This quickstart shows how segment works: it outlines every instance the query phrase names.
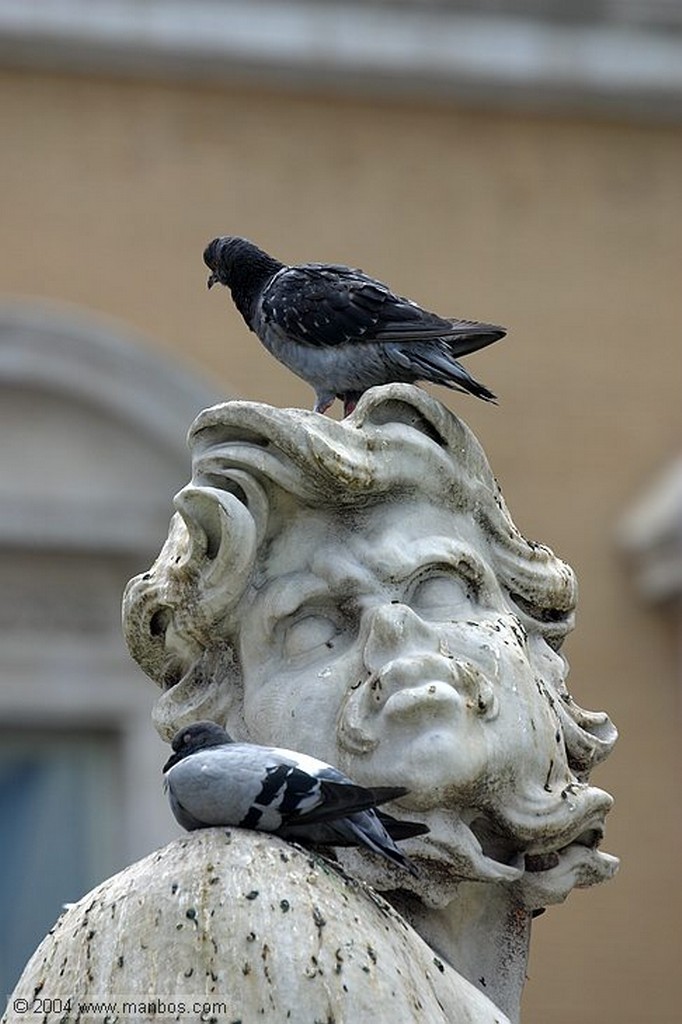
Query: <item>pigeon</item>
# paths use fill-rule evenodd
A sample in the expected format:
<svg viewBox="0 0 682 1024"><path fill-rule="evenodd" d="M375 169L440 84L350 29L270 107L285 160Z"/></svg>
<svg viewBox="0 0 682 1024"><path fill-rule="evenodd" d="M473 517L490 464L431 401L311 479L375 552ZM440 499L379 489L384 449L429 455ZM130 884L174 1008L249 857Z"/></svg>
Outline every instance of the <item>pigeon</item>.
<svg viewBox="0 0 682 1024"><path fill-rule="evenodd" d="M200 721L181 730L172 739L173 753L163 767L164 783L175 819L188 831L210 826L235 826L273 833L285 839L305 843L341 846L362 845L416 875L416 867L395 845L394 838L403 839L429 832L428 827L420 823L403 821L374 810L377 805L405 795L407 791L404 787L360 787L335 768L311 756L285 749L234 741L222 727L212 722Z"/></svg>
<svg viewBox="0 0 682 1024"><path fill-rule="evenodd" d="M344 403L344 415L351 413L362 393L372 386L395 382L432 382L494 403L496 396L464 369L457 359L501 339L507 331L500 326L473 321L444 318L391 291L389 287L360 270L341 265L315 263L287 266L242 237L224 236L213 239L204 250L203 259L211 272L207 282L209 290L216 282L229 287L236 306L248 326L275 357L315 389L315 412L324 413L338 396Z"/></svg>

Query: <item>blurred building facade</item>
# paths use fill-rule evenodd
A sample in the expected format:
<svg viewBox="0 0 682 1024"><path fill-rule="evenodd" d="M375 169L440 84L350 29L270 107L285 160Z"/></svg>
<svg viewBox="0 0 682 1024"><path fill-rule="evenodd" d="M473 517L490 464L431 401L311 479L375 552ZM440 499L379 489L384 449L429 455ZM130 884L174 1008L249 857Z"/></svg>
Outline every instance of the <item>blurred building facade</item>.
<svg viewBox="0 0 682 1024"><path fill-rule="evenodd" d="M356 264L440 313L505 323L510 337L467 363L501 398L497 409L439 390L438 395L478 433L522 532L547 543L575 567L581 584L578 627L566 646L572 691L583 706L607 710L623 733L615 753L594 780L617 797L604 846L624 861L616 881L551 910L535 924L524 1021L672 1024L679 1014L676 987L682 836L679 803L681 542L680 447L682 204L682 5L672 0L527 0L244 3L213 0L53 0L34 5L0 0L3 234L0 266L1 497L0 806L6 835L0 855L0 893L23 929L0 938L5 988L63 903L175 834L160 792L161 745L148 722L154 689L129 660L120 637L120 594L127 577L146 568L164 539L174 493L189 478L185 431L198 409L225 396L310 407L313 393L265 354L223 293L206 293L202 248L216 233L244 234L287 261L323 260Z"/></svg>

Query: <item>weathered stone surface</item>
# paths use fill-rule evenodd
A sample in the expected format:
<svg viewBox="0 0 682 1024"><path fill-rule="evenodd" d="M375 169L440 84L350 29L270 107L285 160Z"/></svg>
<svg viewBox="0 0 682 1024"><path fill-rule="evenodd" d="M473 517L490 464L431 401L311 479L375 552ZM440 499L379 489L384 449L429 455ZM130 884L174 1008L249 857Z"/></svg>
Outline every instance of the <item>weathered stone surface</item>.
<svg viewBox="0 0 682 1024"><path fill-rule="evenodd" d="M423 1021L429 1024L507 1024L507 1018L483 995L439 958L390 904L325 861L276 838L244 830L207 829L178 840L103 883L64 913L31 959L11 999L5 1024L19 1024L28 1017L11 1009L23 1000L36 1008L57 1007L28 1018L49 1024L66 1019L122 1021L196 1020L292 1022L296 1024ZM108 1011L90 1012L87 1004L112 1003Z"/></svg>

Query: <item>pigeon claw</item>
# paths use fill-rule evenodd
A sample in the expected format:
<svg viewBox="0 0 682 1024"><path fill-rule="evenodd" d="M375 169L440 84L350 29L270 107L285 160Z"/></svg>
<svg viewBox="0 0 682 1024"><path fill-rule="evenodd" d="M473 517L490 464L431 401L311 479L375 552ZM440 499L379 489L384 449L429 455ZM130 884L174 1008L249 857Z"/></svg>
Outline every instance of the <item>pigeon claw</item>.
<svg viewBox="0 0 682 1024"><path fill-rule="evenodd" d="M350 415L355 409L360 397L359 393L351 393L344 396L344 418Z"/></svg>
<svg viewBox="0 0 682 1024"><path fill-rule="evenodd" d="M332 405L335 399L335 395L327 393L316 393L316 401L312 411L317 413L324 414Z"/></svg>

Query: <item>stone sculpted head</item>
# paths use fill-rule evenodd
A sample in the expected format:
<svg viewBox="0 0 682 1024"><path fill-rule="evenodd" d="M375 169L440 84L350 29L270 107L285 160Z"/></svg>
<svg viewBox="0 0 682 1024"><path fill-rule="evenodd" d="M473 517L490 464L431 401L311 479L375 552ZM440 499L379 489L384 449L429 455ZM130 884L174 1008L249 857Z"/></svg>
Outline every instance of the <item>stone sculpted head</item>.
<svg viewBox="0 0 682 1024"><path fill-rule="evenodd" d="M559 648L573 624L577 588L572 571L546 547L526 540L514 526L481 447L465 425L425 393L408 385L391 385L365 393L353 415L340 423L309 413L240 401L217 406L199 415L191 430L193 481L178 494L168 539L152 569L129 583L124 602L124 625L132 655L163 690L156 709L156 725L166 738L192 719L213 718L239 738L300 749L334 763L361 784L406 785L410 791L397 810L427 822L432 832L405 847L425 865L424 880L409 886L426 900L447 902L461 879L514 883L530 908L563 899L571 888L610 877L616 861L596 849L611 797L587 783L589 772L610 750L617 734L606 715L580 710L564 686L568 668ZM343 858L381 889L395 886L395 876L351 850Z"/></svg>

